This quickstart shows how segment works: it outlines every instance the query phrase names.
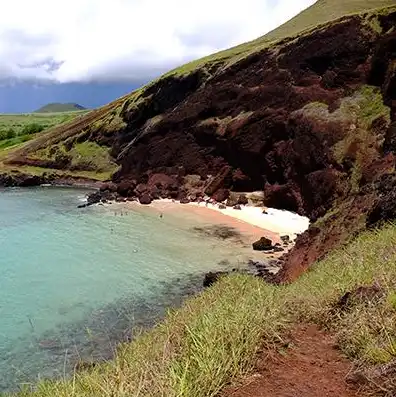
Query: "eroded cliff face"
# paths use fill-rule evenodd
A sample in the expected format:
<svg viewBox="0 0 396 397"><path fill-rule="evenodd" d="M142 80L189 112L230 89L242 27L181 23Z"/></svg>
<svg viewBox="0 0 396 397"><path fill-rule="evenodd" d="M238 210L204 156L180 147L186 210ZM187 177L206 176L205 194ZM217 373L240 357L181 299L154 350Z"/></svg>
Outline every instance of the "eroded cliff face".
<svg viewBox="0 0 396 397"><path fill-rule="evenodd" d="M396 148L396 10L380 13L371 13L345 18L293 39L288 39L231 65L219 62L183 77L165 77L152 84L132 101L126 101L115 117L122 122L120 128L105 130L99 126L87 129L73 140L87 140L111 147L111 155L121 167L113 176L113 183L101 190L116 190L124 196L137 197L146 202L159 197L170 197L188 201L207 194L219 200L226 199L230 190L242 192L264 190L266 206L295 211L310 218L313 223L309 230L298 238L295 248L283 258L284 265L278 281L291 281L318 259L365 227L396 216L396 180L394 152ZM26 164L43 166L43 159L20 157L13 160Z"/></svg>
<svg viewBox="0 0 396 397"><path fill-rule="evenodd" d="M223 70L221 65L209 75L198 72L182 79L168 78L153 85L144 95L151 97L132 110L125 109L121 115L128 126L112 142L113 153L122 167L114 176L114 182L121 184L128 195L166 196L184 198L192 192L189 175L196 175L194 197L202 191L213 195L225 189L240 191L264 190L267 206L291 210L309 217L313 223L310 229L298 238L296 246L284 259L284 268L280 276L281 281L293 280L313 262L366 226L396 214L393 196L396 136L396 11L386 15L350 17L295 40L288 40L274 47L252 55Z"/></svg>

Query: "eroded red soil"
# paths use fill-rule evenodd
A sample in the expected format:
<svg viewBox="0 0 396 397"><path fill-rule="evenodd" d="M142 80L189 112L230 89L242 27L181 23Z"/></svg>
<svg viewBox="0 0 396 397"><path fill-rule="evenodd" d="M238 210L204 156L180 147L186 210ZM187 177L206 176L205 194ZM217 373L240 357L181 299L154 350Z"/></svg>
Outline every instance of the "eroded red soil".
<svg viewBox="0 0 396 397"><path fill-rule="evenodd" d="M263 353L258 362L256 374L247 378L241 386L228 388L221 397L362 397L361 393L349 387L345 379L351 368L351 364L334 346L334 338L312 325L306 325L295 328L290 335L291 346L282 354L278 353L268 357L267 352Z"/></svg>

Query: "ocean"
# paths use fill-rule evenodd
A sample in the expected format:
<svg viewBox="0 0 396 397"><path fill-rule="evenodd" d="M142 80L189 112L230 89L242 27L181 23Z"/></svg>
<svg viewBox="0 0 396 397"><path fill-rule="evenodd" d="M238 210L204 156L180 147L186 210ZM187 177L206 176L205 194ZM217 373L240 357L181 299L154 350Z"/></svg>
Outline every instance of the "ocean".
<svg viewBox="0 0 396 397"><path fill-rule="evenodd" d="M78 361L90 362L110 359L114 354L117 343L131 339L138 330L152 326L164 316L168 308L179 306L186 297L200 291L205 271L222 270L246 264L248 252L247 247L237 238L215 238L211 232L211 225L195 216L185 217L167 213L161 218L156 210L138 206L128 211L119 205L78 208L89 191L85 189L41 187L8 189L0 190L0 392L16 390L21 384L34 384L38 379L68 377Z"/></svg>

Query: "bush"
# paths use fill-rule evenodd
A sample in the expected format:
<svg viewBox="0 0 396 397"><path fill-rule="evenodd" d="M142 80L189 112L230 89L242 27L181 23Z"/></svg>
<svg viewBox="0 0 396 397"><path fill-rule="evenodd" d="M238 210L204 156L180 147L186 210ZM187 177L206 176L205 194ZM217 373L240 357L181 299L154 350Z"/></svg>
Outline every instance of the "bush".
<svg viewBox="0 0 396 397"><path fill-rule="evenodd" d="M15 137L17 135L14 129L12 128L10 128L7 130L0 131L0 140L10 139Z"/></svg>
<svg viewBox="0 0 396 397"><path fill-rule="evenodd" d="M29 135L34 134L40 132L46 128L44 126L37 123L33 123L25 125L21 131L21 135Z"/></svg>

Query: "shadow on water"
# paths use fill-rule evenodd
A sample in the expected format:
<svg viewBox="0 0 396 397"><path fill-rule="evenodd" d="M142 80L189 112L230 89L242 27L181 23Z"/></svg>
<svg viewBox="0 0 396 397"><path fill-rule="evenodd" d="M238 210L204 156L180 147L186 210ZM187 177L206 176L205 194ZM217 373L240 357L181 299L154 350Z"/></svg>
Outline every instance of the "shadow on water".
<svg viewBox="0 0 396 397"><path fill-rule="evenodd" d="M53 330L38 335L34 329L34 321L29 319L31 327L31 335L15 341L10 345L0 346L0 392L17 391L19 386L26 383L34 385L39 379L48 378L63 378L72 374L77 362L99 362L111 359L114 355L118 343L132 340L135 331L152 327L165 316L167 309L180 306L186 298L195 294L202 290L203 274L185 275L159 284L152 290L150 296L143 296L126 297L111 304L87 313L83 320L76 323L65 323L57 325ZM60 310L66 315L73 307L63 306Z"/></svg>

